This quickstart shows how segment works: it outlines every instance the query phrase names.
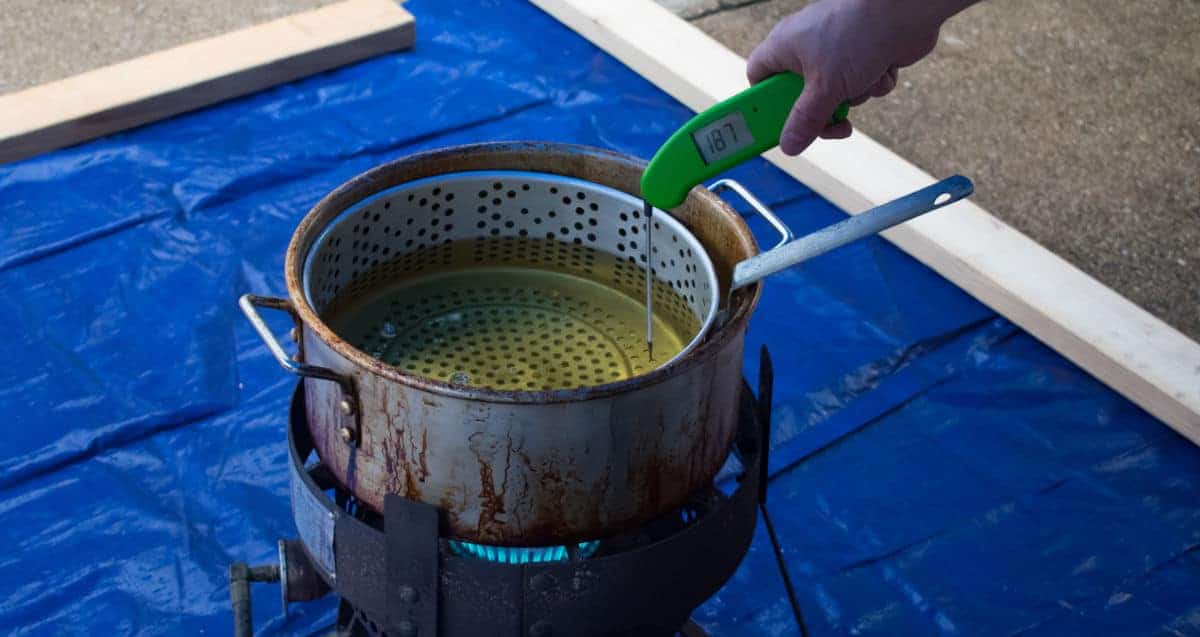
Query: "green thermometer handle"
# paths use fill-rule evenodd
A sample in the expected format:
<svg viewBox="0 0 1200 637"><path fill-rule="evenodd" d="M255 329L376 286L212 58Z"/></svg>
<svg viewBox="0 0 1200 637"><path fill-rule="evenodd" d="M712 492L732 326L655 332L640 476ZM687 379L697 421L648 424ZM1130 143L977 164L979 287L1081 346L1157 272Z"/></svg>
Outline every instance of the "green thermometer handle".
<svg viewBox="0 0 1200 637"><path fill-rule="evenodd" d="M772 76L698 114L668 138L646 167L641 180L642 197L660 210L673 208L683 202L691 188L707 179L758 155L778 145L782 129L792 107L804 88L804 79L795 73L781 73ZM849 104L843 103L832 116L832 122L844 121L848 114Z"/></svg>

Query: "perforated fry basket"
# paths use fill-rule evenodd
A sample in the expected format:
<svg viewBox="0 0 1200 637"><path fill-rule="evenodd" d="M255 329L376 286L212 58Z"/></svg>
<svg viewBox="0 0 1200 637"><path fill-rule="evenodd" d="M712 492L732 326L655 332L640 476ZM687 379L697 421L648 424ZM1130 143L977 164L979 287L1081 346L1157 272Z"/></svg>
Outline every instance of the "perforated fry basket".
<svg viewBox="0 0 1200 637"><path fill-rule="evenodd" d="M376 358L413 373L452 383L515 390L543 390L603 384L627 378L671 362L691 350L716 311L716 276L708 256L692 234L670 215L656 210L653 220L654 309L660 354L655 361L647 357L644 324L646 221L640 199L608 187L564 176L520 171L474 171L441 175L399 185L358 203L333 220L312 246L304 266L304 291L311 306L346 340ZM381 291L399 283L403 291L381 296ZM561 276L530 278L530 271ZM447 284L449 272L461 275Z"/></svg>

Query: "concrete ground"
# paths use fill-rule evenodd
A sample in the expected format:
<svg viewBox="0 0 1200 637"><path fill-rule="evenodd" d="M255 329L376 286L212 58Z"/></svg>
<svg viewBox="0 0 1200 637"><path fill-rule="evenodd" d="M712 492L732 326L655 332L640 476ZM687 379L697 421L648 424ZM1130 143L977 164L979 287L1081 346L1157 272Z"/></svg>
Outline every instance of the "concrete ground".
<svg viewBox="0 0 1200 637"><path fill-rule="evenodd" d="M1200 340L1200 88L1200 3L1182 0L1144 0L1134 3L1111 0L1009 0L981 3L947 22L934 54L900 73L900 84L892 94L853 110L851 119L858 128L938 177L960 172L976 181L975 199L988 210L1195 339ZM801 0L659 0L744 57L761 41L780 18L808 4Z"/></svg>
<svg viewBox="0 0 1200 637"><path fill-rule="evenodd" d="M981 3L948 23L934 55L901 73L901 84L892 95L857 108L851 116L855 125L936 176L960 172L976 180L976 200L995 214L1195 339L1200 339L1200 49L1200 4L1192 0L1143 0L1134 4L1112 0L1010 0ZM335 0L267 0L262 2L167 0L5 0L0 20L0 94L178 44L324 4ZM780 18L806 4L800 0L659 0L738 52L746 56Z"/></svg>
<svg viewBox="0 0 1200 637"><path fill-rule="evenodd" d="M181 44L332 3L337 0L257 0L251 3L232 0L0 0L0 94L17 90Z"/></svg>

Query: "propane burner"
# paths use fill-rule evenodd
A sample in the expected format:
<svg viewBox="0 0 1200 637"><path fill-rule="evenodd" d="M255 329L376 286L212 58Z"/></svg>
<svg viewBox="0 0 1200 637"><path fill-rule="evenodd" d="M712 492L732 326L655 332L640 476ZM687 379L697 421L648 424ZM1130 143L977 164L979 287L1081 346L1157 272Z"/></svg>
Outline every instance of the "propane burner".
<svg viewBox="0 0 1200 637"><path fill-rule="evenodd" d="M769 357L763 353L758 401L744 382L734 449L737 485L728 495L711 484L693 494L685 505L628 532L599 540L538 547L490 546L441 537L438 508L394 495L386 496L382 514L361 504L317 458L305 418L305 394L302 382L293 395L288 433L293 514L299 538L280 541L279 565L252 567L239 563L230 566L236 635L252 635L248 588L251 581L280 581L284 604L313 600L332 592L340 597L336 635L548 637L554 635L664 637L681 633L692 637L706 634L688 617L731 577L748 548L755 529L758 505L765 501L764 474L771 380Z"/></svg>

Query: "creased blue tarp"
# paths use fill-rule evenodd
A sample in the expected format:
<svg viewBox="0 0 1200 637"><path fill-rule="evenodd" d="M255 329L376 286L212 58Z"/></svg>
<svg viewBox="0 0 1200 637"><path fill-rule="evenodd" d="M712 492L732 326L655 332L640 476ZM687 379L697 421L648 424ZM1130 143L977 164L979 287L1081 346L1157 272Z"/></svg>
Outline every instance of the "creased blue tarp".
<svg viewBox="0 0 1200 637"><path fill-rule="evenodd" d="M277 538L290 537L284 423L292 381L281 372L235 309L240 293L282 294L284 248L297 222L317 199L357 172L417 150L476 141L526 139L569 141L646 156L691 113L666 95L538 10L522 3L411 1L419 22L417 47L112 137L0 168L0 408L6 419L0 465L0 631L9 634L227 634L231 629L226 570L230 561L270 562ZM758 345L769 344L777 362L770 504L813 634L944 634L985 635L1200 634L1200 452L1176 434L886 242L873 238L770 279L747 342L747 374L754 380ZM760 534L734 580L696 613L701 624L717 635L789 635L795 632L765 535ZM843 214L763 161L753 161L732 172L801 232L837 220ZM262 586L254 592L256 625L267 635L308 634L333 620L332 601L293 606L289 619L278 618L277 592Z"/></svg>

